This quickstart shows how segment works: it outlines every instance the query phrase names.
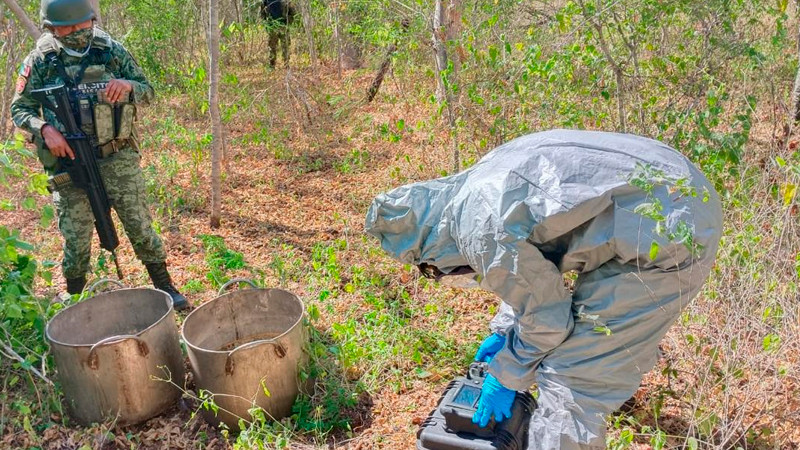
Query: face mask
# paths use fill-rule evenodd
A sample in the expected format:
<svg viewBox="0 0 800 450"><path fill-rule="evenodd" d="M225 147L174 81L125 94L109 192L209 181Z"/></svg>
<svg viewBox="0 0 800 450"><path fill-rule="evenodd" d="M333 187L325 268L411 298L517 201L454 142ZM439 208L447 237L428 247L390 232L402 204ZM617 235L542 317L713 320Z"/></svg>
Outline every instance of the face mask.
<svg viewBox="0 0 800 450"><path fill-rule="evenodd" d="M67 49L80 51L87 50L94 36L94 27L77 30L65 36L55 38Z"/></svg>

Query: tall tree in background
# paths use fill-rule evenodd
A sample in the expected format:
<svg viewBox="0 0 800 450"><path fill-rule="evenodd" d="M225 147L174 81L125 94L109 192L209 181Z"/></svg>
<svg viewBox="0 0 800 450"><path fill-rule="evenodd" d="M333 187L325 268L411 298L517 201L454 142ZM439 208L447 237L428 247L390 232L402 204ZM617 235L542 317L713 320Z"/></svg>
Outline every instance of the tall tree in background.
<svg viewBox="0 0 800 450"><path fill-rule="evenodd" d="M4 139L9 131L7 127L10 103L13 96L14 90L13 90L16 71L12 69L17 67L19 62L18 41L24 40L24 36L21 31L21 27L16 26L13 20L4 20L5 14L4 8L0 4L0 23L2 26L0 33L6 38L0 46L0 61L4 62L7 68L2 85L4 88L0 94L0 139Z"/></svg>
<svg viewBox="0 0 800 450"><path fill-rule="evenodd" d="M626 111L626 102L625 97L626 91L624 77L623 66L621 62L612 54L611 49L605 36L604 27L595 9L588 8L584 0L577 0L578 4L581 8L583 15L587 21L595 30L595 37L604 56L614 75L616 83L618 123L617 131L623 132L627 132Z"/></svg>
<svg viewBox="0 0 800 450"><path fill-rule="evenodd" d="M791 108L789 120L790 125L800 120L800 66L798 68L795 79L793 93L792 91ZM800 31L799 29L796 40L797 42L797 52L800 56ZM800 0L797 3L797 12L800 16Z"/></svg>
<svg viewBox="0 0 800 450"><path fill-rule="evenodd" d="M220 74L219 68L220 46L220 37L218 7L218 0L209 0L208 48L209 52L209 109L212 125L211 161L212 165L211 176L211 205L210 226L217 229L220 225L221 219L221 172L223 141L223 130L219 104L218 94Z"/></svg>
<svg viewBox="0 0 800 450"><path fill-rule="evenodd" d="M337 74L340 79L342 77L343 59L343 49L340 25L340 15L339 11L340 7L339 2L332 2L330 5L330 17L337 53Z"/></svg>
<svg viewBox="0 0 800 450"><path fill-rule="evenodd" d="M459 39L461 33L462 15L462 0L449 0L445 15L446 22L445 25L445 35L447 43L451 43L455 51L451 54L452 72L450 76L454 83L457 83L458 75L461 65L461 54L463 50L460 44Z"/></svg>
<svg viewBox="0 0 800 450"><path fill-rule="evenodd" d="M448 65L448 59L445 38L446 34L445 29L444 12L442 0L435 0L432 22L432 37L435 62L437 87L436 94L437 99L440 103L446 100L446 76L445 72Z"/></svg>
<svg viewBox="0 0 800 450"><path fill-rule="evenodd" d="M14 14L17 19L31 37L35 40L37 40L41 34L41 32L34 22L27 16L23 9L19 6L15 0L2 0Z"/></svg>
<svg viewBox="0 0 800 450"><path fill-rule="evenodd" d="M4 27L0 32L4 37L0 46L0 60L3 60L7 68L5 72L3 83L4 88L0 94L0 138L5 138L9 132L13 131L13 125L10 130L7 127L10 103L14 93L14 82L16 75L16 68L19 62L19 56L18 51L25 38L21 31L22 30L35 41L39 38L41 32L34 22L30 19L22 8L13 0L3 0L3 2L14 15L16 19L22 26L17 28L12 21L3 21ZM0 7L0 20L4 16L2 7Z"/></svg>
<svg viewBox="0 0 800 450"><path fill-rule="evenodd" d="M96 19L95 19L98 26L102 27L103 26L103 22L102 21L99 0L90 0L90 4L92 8L95 13Z"/></svg>
<svg viewBox="0 0 800 450"><path fill-rule="evenodd" d="M313 36L313 29L314 25L311 7L311 0L300 0L299 3L303 21L303 25L306 36L312 68L317 68L317 54L316 47Z"/></svg>
<svg viewBox="0 0 800 450"><path fill-rule="evenodd" d="M436 0L435 2L432 20L432 35L437 85L436 97L441 106L445 109L450 130L454 172L458 171L460 167L460 160L455 113L454 108L453 81L450 77L452 70L452 65L448 62L448 58L446 46L447 32L446 27L445 12L443 7L442 0Z"/></svg>

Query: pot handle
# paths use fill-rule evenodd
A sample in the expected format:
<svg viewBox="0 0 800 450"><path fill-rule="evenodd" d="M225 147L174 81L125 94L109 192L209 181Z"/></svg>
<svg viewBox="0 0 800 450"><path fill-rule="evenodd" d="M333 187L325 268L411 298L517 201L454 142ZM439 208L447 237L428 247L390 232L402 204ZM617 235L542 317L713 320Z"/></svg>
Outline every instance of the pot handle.
<svg viewBox="0 0 800 450"><path fill-rule="evenodd" d="M107 344L129 339L136 340L139 348L140 355L144 357L149 354L149 349L147 343L137 336L133 335L115 335L103 339L94 344L90 349L87 361L88 367L93 370L97 370L99 366L99 359L96 352L97 348Z"/></svg>
<svg viewBox="0 0 800 450"><path fill-rule="evenodd" d="M264 344L270 344L274 346L275 355L279 358L283 358L286 356L287 352L286 348L280 343L272 338L267 340L258 340L249 342L241 345L229 351L226 359L225 370L226 374L233 375L234 368L233 355L238 351Z"/></svg>
<svg viewBox="0 0 800 450"><path fill-rule="evenodd" d="M245 278L235 278L228 281L221 286L218 292L218 296L222 294L229 286L235 283L246 283L250 285L254 289L260 289L252 280Z"/></svg>
<svg viewBox="0 0 800 450"><path fill-rule="evenodd" d="M117 285L120 288L125 288L126 286L119 281L109 278L103 278L91 284L87 289L83 291L88 295L86 296L91 296L94 292L95 288L103 284L109 283Z"/></svg>

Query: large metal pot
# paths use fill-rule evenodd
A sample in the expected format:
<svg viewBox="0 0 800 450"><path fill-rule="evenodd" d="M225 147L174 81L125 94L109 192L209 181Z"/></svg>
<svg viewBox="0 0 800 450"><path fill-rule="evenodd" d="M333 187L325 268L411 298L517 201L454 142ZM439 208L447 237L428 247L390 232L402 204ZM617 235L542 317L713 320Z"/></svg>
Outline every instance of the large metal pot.
<svg viewBox="0 0 800 450"><path fill-rule="evenodd" d="M173 384L155 379L170 379L181 386L184 378L184 366L171 298L163 291L147 288L127 288L102 293L65 309L51 319L46 328L46 336L52 350L69 415L82 425L114 419L120 425L139 423L158 414L175 403L181 391Z"/></svg>
<svg viewBox="0 0 800 450"><path fill-rule="evenodd" d="M251 420L249 409L258 406L276 420L288 415L300 389L299 370L309 360L305 350L307 333L303 325L304 305L293 293L279 289L259 289L249 280L235 279L221 287L220 295L230 283L245 281L254 288L232 292L217 297L193 311L185 320L181 332L187 348L197 389L211 392L219 412L203 410L203 415L208 422L216 426L223 422L231 429L237 430L239 419Z"/></svg>

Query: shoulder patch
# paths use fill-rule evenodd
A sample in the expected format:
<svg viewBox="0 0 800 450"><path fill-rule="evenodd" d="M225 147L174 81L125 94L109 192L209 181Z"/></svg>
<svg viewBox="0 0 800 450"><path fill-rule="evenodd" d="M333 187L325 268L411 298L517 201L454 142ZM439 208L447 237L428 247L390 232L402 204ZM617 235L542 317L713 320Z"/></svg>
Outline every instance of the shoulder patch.
<svg viewBox="0 0 800 450"><path fill-rule="evenodd" d="M20 94L24 91L28 81L26 77L21 75L19 75L17 79L16 86L16 94Z"/></svg>
<svg viewBox="0 0 800 450"><path fill-rule="evenodd" d="M29 77L31 70L31 66L25 63L23 63L20 67L18 74L26 78Z"/></svg>

